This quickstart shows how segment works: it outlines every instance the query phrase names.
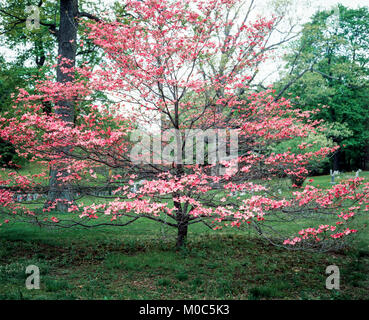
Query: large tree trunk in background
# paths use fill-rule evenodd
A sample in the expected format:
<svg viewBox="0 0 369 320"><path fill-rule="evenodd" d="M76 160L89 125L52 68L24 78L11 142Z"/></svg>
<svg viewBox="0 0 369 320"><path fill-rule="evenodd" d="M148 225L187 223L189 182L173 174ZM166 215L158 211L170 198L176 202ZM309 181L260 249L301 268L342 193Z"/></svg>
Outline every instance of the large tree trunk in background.
<svg viewBox="0 0 369 320"><path fill-rule="evenodd" d="M69 60L69 64L65 64L62 66L70 68L75 66L77 34L78 23L76 19L78 12L78 0L60 0L60 25L58 33L58 56L59 56L57 72L57 82L62 83L66 83L73 80L73 76L62 72L61 67L61 59L65 58ZM54 166L50 168L49 191L47 201L44 207L48 207L54 200L59 199L66 201L64 202L58 202L56 209L59 211L66 212L70 206L66 202L72 202L73 200L73 192L70 185L57 180L58 173L65 175L62 166ZM74 120L74 101L61 101L55 106L54 113L60 115L63 120L73 126ZM67 153L69 150L61 150Z"/></svg>

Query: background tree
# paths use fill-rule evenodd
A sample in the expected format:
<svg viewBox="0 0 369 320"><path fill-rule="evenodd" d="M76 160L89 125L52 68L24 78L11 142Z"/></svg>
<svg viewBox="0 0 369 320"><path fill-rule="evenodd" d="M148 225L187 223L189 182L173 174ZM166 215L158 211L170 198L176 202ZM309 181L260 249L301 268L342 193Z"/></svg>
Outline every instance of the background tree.
<svg viewBox="0 0 369 320"><path fill-rule="evenodd" d="M298 154L305 154L309 152L315 152L319 150L324 147L333 148L334 144L332 140L327 137L324 131L322 132L312 133L305 137L299 137L279 143L278 143L272 147L273 152L280 154L287 151L297 155ZM292 175L291 179L293 184L297 187L302 187L305 181L308 176L315 176L321 174L323 169L329 162L329 157L323 160L319 158L312 157L306 165L307 170L305 174L297 177Z"/></svg>
<svg viewBox="0 0 369 320"><path fill-rule="evenodd" d="M56 78L59 83L64 84L70 83L74 77L73 74L63 72L63 68L71 68L75 66L78 59L81 64L88 63L93 66L100 60L101 56L96 46L85 38L83 47L77 47L77 36L79 28L79 19L85 17L96 21L98 18L90 13L85 12L82 8L92 6L87 1L69 0L61 0L55 3L40 1L2 1L2 7L0 11L0 18L3 25L1 33L3 34L2 41L9 49L18 49L17 59L23 61L33 57L36 68L34 81L44 78L47 70L44 66L47 61L52 64L57 62ZM53 165L50 170L50 188L46 207L56 199L65 199L57 204L57 209L65 212L68 208L67 204L73 200L73 195L68 185L57 181L56 176L63 172ZM74 109L73 96L71 101L60 101L58 106L53 105L47 100L43 102L43 108L45 112L50 113L60 114L65 121L74 124L76 113L87 106L79 103L79 110ZM40 10L40 28L28 30L26 26L27 18L33 12L26 12L26 8L31 6ZM77 59L80 54L81 58Z"/></svg>
<svg viewBox="0 0 369 320"><path fill-rule="evenodd" d="M312 17L312 21L304 26L301 37L294 43L286 57L286 71L280 82L276 84L277 98L284 96L300 97L298 99L292 98L295 104L304 110L317 110L315 118L323 119L331 124L330 138L343 147L334 155L333 170L344 170L363 169L367 168L367 150L369 135L368 126L369 120L368 107L369 89L368 85L369 65L369 57L368 53L369 45L369 13L368 8L350 9L340 5L337 10L338 15L332 10L318 12ZM352 131L348 136L348 129L343 129L342 125ZM346 131L339 134L341 130Z"/></svg>
<svg viewBox="0 0 369 320"><path fill-rule="evenodd" d="M27 69L22 66L19 62L15 63L6 63L3 57L0 56L0 111L2 114L9 113L14 114L15 110L12 108L13 104L13 95L16 96L18 92L16 88L28 88L28 82L32 77L33 70ZM0 139L0 152L1 156L0 161L1 165L7 166L11 166L18 165L22 162L22 158L18 157L13 146L10 143Z"/></svg>

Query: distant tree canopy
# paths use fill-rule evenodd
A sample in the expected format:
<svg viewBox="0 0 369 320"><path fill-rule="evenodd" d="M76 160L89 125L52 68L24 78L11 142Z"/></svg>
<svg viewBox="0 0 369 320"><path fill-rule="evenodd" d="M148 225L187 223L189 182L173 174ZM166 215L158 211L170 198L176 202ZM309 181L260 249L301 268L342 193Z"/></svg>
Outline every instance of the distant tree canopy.
<svg viewBox="0 0 369 320"><path fill-rule="evenodd" d="M297 99L293 99L296 105L303 110L316 110L315 119L324 119L330 126L328 136L341 145L341 150L335 155L331 165L335 170L341 170L368 169L369 121L368 105L369 101L369 8L349 9L339 4L337 11L331 10L317 12L312 18L311 22L304 25L301 37L290 46L290 53L285 56L286 68L281 80L276 84L277 92L281 92L281 96L290 97L300 97Z"/></svg>
<svg viewBox="0 0 369 320"><path fill-rule="evenodd" d="M17 60L22 61L29 60L39 68L45 66L46 62L55 63L57 54L57 43L59 24L60 24L59 1L25 0L10 1L0 0L0 18L1 24L0 31L1 33L0 44L15 51ZM84 36L83 29L81 26L78 31L79 36L84 40L84 47L77 48L77 64L87 63L90 65L95 65L101 60L101 53L95 45ZM40 15L40 24L39 28L31 30L27 30L26 23L27 17L31 15L26 9L29 5L39 9ZM84 0L78 0L80 14L85 12L83 10L96 11L98 6L102 11L103 4Z"/></svg>
<svg viewBox="0 0 369 320"><path fill-rule="evenodd" d="M6 63L4 58L0 56L0 111L3 115L5 112L12 113L15 111L12 107L13 105L13 100L12 96L17 93L17 88L27 88L27 81L31 79L32 73L32 68L25 68L19 61L15 63ZM15 163L19 163L20 159L16 154L14 147L10 143L0 139L0 166L11 166Z"/></svg>

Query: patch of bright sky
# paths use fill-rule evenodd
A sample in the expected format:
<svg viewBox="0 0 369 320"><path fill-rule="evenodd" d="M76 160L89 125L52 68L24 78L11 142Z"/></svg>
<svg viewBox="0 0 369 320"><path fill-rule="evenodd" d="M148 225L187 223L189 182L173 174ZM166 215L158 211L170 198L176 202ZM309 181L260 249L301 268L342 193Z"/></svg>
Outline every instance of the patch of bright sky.
<svg viewBox="0 0 369 320"><path fill-rule="evenodd" d="M325 1L317 0L292 0L292 3L287 14L287 20L291 19L291 23L297 23L295 31L300 31L303 24L309 22L311 17L319 10L335 9L339 4L354 9L369 5L368 0L323 0ZM280 73L279 70L282 67L283 63L277 59L276 61L268 61L263 66L260 73L259 78L266 77L268 76L267 84L277 80ZM264 4L271 1L266 0L257 0L260 5L261 10L266 14L270 13L271 6L269 7ZM281 50L285 49L282 47L276 50L276 56L281 56ZM278 2L288 2L288 0L275 1ZM274 41L278 41L277 37Z"/></svg>

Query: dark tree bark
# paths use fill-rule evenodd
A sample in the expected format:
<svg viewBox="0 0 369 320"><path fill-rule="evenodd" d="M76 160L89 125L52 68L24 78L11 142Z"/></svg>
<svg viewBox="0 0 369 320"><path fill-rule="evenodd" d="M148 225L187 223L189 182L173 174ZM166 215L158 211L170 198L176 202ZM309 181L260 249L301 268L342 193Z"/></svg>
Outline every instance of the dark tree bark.
<svg viewBox="0 0 369 320"><path fill-rule="evenodd" d="M178 222L178 229L176 245L177 248L181 248L185 246L186 244L187 237L188 231L188 221L180 221L182 222Z"/></svg>
<svg viewBox="0 0 369 320"><path fill-rule="evenodd" d="M176 248L178 249L185 246L187 237L188 229L189 217L187 211L187 207L183 208L181 203L179 201L175 200L173 202L176 213L177 231L177 235ZM183 169L181 165L179 165L180 169L176 172L183 172ZM174 199L178 197L179 195L175 193L173 196Z"/></svg>
<svg viewBox="0 0 369 320"><path fill-rule="evenodd" d="M176 247L178 249L186 246L186 243L188 231L189 217L188 212L188 208L186 205L182 206L182 205L179 201L175 200L172 202L174 203L174 207L176 211L177 232L177 236ZM176 176L179 178L183 176L184 174L184 169L182 164L176 164ZM177 198L181 195L179 195L175 193L173 195L173 199ZM175 125L177 129L178 127L178 119L176 116L176 121ZM179 145L181 144L176 144Z"/></svg>
<svg viewBox="0 0 369 320"><path fill-rule="evenodd" d="M66 83L73 81L73 75L62 72L62 67L70 68L75 66L77 36L78 22L76 18L78 17L78 0L60 0L60 25L58 33L58 55L57 82ZM70 185L57 180L58 174L65 175L65 172L61 166L53 166L50 171L49 188L48 197L45 206L47 207L57 199L62 199L63 201L57 203L56 209L62 212L66 212L70 205L67 203L73 201L73 191ZM74 102L65 100L66 101L59 101L54 108L54 113L61 116L62 120L73 126L74 118ZM68 148L59 151L62 153L68 154ZM62 59L68 59L68 63L62 65Z"/></svg>

